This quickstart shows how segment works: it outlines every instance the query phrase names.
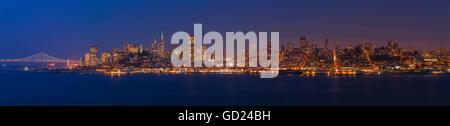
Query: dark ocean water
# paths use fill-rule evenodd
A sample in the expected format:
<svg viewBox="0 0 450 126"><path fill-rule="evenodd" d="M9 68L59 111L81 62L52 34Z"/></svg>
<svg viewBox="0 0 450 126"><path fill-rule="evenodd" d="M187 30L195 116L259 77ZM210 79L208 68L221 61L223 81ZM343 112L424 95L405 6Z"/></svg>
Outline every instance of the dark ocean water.
<svg viewBox="0 0 450 126"><path fill-rule="evenodd" d="M88 106L95 105L120 106L124 105L139 106L174 106L197 105L206 106L213 105L235 105L312 106L357 105L383 106L388 105L401 106L431 105L446 106L450 105L450 75L383 75L361 76L337 76L333 77L321 76L310 77L281 75L274 79L262 79L257 75L189 74L166 75L150 74L114 76L91 74L70 74L36 73L0 70L0 106L38 106L42 105L59 106Z"/></svg>

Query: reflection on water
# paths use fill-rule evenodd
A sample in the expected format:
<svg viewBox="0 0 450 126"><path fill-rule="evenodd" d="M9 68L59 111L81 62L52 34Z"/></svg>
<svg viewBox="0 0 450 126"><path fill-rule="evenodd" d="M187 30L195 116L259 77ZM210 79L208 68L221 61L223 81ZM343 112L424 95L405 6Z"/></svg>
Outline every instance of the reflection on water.
<svg viewBox="0 0 450 126"><path fill-rule="evenodd" d="M450 84L450 77L446 75L372 75L368 76L346 75L333 76L321 75L281 75L273 79L262 79L259 75L241 74L237 75L221 74L136 74L114 75L86 74L59 74L4 71L0 70L0 105L318 105L322 106L335 105L450 105Z"/></svg>

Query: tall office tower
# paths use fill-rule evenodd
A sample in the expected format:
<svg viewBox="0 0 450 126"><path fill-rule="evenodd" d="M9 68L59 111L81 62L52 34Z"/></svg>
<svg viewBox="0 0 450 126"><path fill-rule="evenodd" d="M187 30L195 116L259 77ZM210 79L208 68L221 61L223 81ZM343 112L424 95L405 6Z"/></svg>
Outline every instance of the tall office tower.
<svg viewBox="0 0 450 126"><path fill-rule="evenodd" d="M271 48L272 46L271 41L268 41L267 46L267 51L268 55L266 56L271 57ZM257 48L256 45L251 45L256 47L251 47L253 48ZM256 57L255 56L255 58L256 58Z"/></svg>
<svg viewBox="0 0 450 126"><path fill-rule="evenodd" d="M194 51L196 51L195 48L195 36L193 35L191 35L189 36L191 48L191 61L193 65L194 63L194 59L195 61L194 56L195 58Z"/></svg>
<svg viewBox="0 0 450 126"><path fill-rule="evenodd" d="M160 55L163 56L164 56L165 48L165 42L163 36L163 32L161 32L160 49L159 47Z"/></svg>
<svg viewBox="0 0 450 126"><path fill-rule="evenodd" d="M112 53L108 52L103 52L101 55L101 62L104 64L111 64L113 61Z"/></svg>
<svg viewBox="0 0 450 126"><path fill-rule="evenodd" d="M111 53L112 57L112 63L116 64L117 63L122 59L121 54L121 52L119 48L113 48Z"/></svg>
<svg viewBox="0 0 450 126"><path fill-rule="evenodd" d="M398 41L394 43L393 46L394 50L400 49L399 48L399 46Z"/></svg>
<svg viewBox="0 0 450 126"><path fill-rule="evenodd" d="M85 54L84 61L84 65L89 66L95 66L97 65L98 57L98 46L90 46L90 52Z"/></svg>
<svg viewBox="0 0 450 126"><path fill-rule="evenodd" d="M316 41L314 41L311 47L313 50L317 49L317 45Z"/></svg>
<svg viewBox="0 0 450 126"><path fill-rule="evenodd" d="M325 39L325 43L324 46L325 50L328 50L328 39Z"/></svg>
<svg viewBox="0 0 450 126"><path fill-rule="evenodd" d="M388 40L388 47L393 47L394 43L391 39L389 42Z"/></svg>
<svg viewBox="0 0 450 126"><path fill-rule="evenodd" d="M398 46L395 42L391 40L392 41L388 41L388 43L387 47L389 55L394 56L398 55L397 54L396 50L397 52L397 46Z"/></svg>
<svg viewBox="0 0 450 126"><path fill-rule="evenodd" d="M335 42L335 49L336 51L339 50L340 46L339 45L339 41L337 39Z"/></svg>
<svg viewBox="0 0 450 126"><path fill-rule="evenodd" d="M388 41L387 49L391 52L394 50L394 42L391 40L392 41Z"/></svg>
<svg viewBox="0 0 450 126"><path fill-rule="evenodd" d="M336 50L333 50L333 65L334 63L333 67L336 72L339 71L339 67L340 69L338 62L338 57L336 53Z"/></svg>
<svg viewBox="0 0 450 126"><path fill-rule="evenodd" d="M156 38L153 43L151 45L151 50L152 54L155 54L153 55L158 54L159 54L158 48L158 44L156 42Z"/></svg>
<svg viewBox="0 0 450 126"><path fill-rule="evenodd" d="M98 56L98 46L93 45L95 46L90 46L90 53L93 55Z"/></svg>
<svg viewBox="0 0 450 126"><path fill-rule="evenodd" d="M144 49L143 50L143 45L141 43L139 46L139 53L143 53Z"/></svg>
<svg viewBox="0 0 450 126"><path fill-rule="evenodd" d="M307 48L308 44L308 43L305 36L301 36L300 39L300 47L303 48Z"/></svg>
<svg viewBox="0 0 450 126"><path fill-rule="evenodd" d="M127 45L126 43L123 47L125 53L130 54L137 54L139 51L139 46L132 44L127 43Z"/></svg>

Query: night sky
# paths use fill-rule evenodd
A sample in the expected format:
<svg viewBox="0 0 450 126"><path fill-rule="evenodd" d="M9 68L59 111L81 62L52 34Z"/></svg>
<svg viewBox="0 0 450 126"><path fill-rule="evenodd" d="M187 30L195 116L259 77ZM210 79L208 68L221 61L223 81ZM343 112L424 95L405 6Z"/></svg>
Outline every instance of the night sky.
<svg viewBox="0 0 450 126"><path fill-rule="evenodd" d="M17 58L27 56L41 51L57 57L77 59L87 52L90 45L99 45L101 52L113 48L121 48L124 43L144 44L147 48L154 39L159 39L161 32L165 33L166 43L175 31L185 31L193 34L193 23L202 23L204 32L213 30L220 32L224 36L226 32L242 31L246 32L250 30L258 32L280 32L280 43L297 42L300 36L307 36L310 42L317 41L318 45L322 47L324 39L328 38L332 41L339 39L346 46L369 41L378 46L385 45L388 40L398 40L402 48L412 47L416 49L450 48L450 0L444 0L344 0L291 0L287 1L275 0L225 0L219 1L207 0L74 0L0 0L0 58Z"/></svg>

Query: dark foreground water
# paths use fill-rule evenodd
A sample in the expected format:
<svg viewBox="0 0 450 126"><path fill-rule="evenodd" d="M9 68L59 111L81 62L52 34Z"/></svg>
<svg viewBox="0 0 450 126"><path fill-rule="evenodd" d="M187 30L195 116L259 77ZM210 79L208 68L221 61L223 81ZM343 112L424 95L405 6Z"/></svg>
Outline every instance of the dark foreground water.
<svg viewBox="0 0 450 126"><path fill-rule="evenodd" d="M282 75L274 79L260 79L258 75L220 75L216 74L160 75L155 74L115 76L70 74L35 73L0 70L0 105L5 106L66 105L70 106L87 105L113 105L152 106L206 105L286 105L291 106L304 105L308 106L363 105L450 105L450 75L390 75L346 77L331 77L323 76L307 77Z"/></svg>

